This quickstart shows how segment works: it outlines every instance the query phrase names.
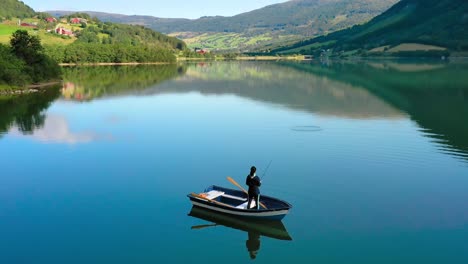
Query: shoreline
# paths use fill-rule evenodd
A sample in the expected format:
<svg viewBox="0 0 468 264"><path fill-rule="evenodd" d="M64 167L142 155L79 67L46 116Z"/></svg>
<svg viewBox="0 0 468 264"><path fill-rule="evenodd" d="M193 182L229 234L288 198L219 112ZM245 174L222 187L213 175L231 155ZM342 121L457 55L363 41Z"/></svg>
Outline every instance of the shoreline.
<svg viewBox="0 0 468 264"><path fill-rule="evenodd" d="M145 63L137 62L127 62L125 63L59 63L59 66L123 66L130 65L128 66L135 65L165 65L174 64L177 62L143 62Z"/></svg>
<svg viewBox="0 0 468 264"><path fill-rule="evenodd" d="M299 55L301 56L238 56L234 58L215 57L213 58L198 58L178 57L177 60L178 62L191 61L277 61L281 60L300 61L306 61L311 59L305 59L303 55Z"/></svg>
<svg viewBox="0 0 468 264"><path fill-rule="evenodd" d="M46 88L53 86L58 85L62 83L62 79L58 81L51 81L42 83L30 84L23 87L9 87L4 89L0 89L0 96L9 96L36 93L45 91Z"/></svg>

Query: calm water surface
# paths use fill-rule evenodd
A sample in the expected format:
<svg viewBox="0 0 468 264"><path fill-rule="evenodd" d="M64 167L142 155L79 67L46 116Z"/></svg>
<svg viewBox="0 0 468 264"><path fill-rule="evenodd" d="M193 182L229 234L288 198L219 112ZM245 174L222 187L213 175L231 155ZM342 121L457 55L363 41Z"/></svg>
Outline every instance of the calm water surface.
<svg viewBox="0 0 468 264"><path fill-rule="evenodd" d="M64 85L42 93L13 98L0 98L0 263L204 263L208 262L235 263L261 263L468 263L468 76L468 65L460 63L392 62L307 64L295 63L238 63L218 62L175 66L66 68ZM232 228L189 215L192 208L185 194L202 191L211 184L235 188L225 179L229 175L242 184L251 165L256 165L261 175L271 159L272 163L263 181L262 193L281 198L295 206L282 223L291 241L260 235L255 231Z"/></svg>

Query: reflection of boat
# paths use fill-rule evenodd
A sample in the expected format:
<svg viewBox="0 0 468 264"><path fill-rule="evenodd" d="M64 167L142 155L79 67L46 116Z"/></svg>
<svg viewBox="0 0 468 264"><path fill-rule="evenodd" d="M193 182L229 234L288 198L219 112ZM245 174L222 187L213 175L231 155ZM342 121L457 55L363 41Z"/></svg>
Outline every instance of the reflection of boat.
<svg viewBox="0 0 468 264"><path fill-rule="evenodd" d="M261 195L260 198L260 205L263 205L257 210L247 209L247 196L244 192L227 188L216 186L211 186L206 189L204 193L198 194L193 193L188 195L189 198L193 205L196 206L223 213L238 217L262 219L275 220L281 220L289 211L292 206L286 202L272 197Z"/></svg>
<svg viewBox="0 0 468 264"><path fill-rule="evenodd" d="M217 224L251 233L255 233L260 235L282 240L292 240L285 227L281 221L274 221L240 218L225 214L216 212L195 206L194 206L188 215L198 218ZM203 225L198 227L204 227L209 225ZM194 228L192 229L198 229L197 226L191 228Z"/></svg>

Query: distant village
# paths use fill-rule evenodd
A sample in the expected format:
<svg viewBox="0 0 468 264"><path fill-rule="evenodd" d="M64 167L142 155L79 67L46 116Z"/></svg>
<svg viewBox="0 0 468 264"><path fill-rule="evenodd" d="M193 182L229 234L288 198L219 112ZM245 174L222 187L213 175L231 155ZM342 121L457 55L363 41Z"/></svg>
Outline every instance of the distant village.
<svg viewBox="0 0 468 264"><path fill-rule="evenodd" d="M74 37L74 32L70 29L65 28L62 24L75 25L83 25L83 24L87 25L88 22L87 19L74 17L76 18L70 18L68 21L67 18L62 18L58 20L54 17L48 17L42 20L48 24L56 24L54 29L47 29L47 32L53 32L59 35L63 35L72 37L73 35ZM38 22L30 22L32 23L22 22L20 19L18 22L18 26L32 28L37 29L38 27Z"/></svg>

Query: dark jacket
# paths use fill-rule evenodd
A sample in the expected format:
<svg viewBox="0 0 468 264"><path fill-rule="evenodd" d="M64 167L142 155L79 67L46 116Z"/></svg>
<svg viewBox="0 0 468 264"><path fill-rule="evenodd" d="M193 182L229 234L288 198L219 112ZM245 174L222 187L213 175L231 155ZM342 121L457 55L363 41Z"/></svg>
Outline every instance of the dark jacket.
<svg viewBox="0 0 468 264"><path fill-rule="evenodd" d="M249 195L259 195L260 193L259 187L261 186L260 178L257 176L251 177L251 175L248 175L246 179L246 185L250 186L249 187L248 191Z"/></svg>

